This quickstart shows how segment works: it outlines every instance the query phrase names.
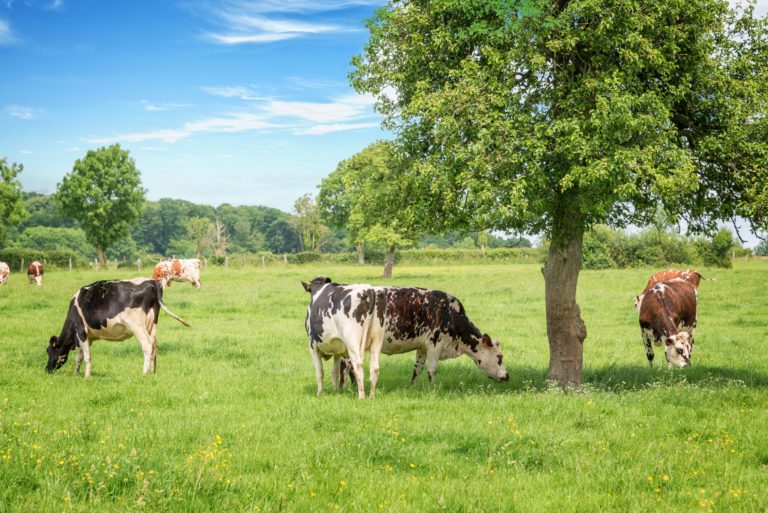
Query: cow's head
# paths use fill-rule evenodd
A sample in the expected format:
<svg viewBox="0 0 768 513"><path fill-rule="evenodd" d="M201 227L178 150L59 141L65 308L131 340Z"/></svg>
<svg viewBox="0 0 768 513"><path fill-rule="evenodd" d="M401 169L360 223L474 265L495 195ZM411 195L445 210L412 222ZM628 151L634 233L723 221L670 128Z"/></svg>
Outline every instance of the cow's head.
<svg viewBox="0 0 768 513"><path fill-rule="evenodd" d="M500 350L499 342L491 339L489 335L484 334L481 338L479 343L474 346L467 353L483 372L491 378L501 381L507 381L509 377L508 373L502 362L503 356Z"/></svg>
<svg viewBox="0 0 768 513"><path fill-rule="evenodd" d="M692 338L689 332L681 332L667 337L664 342L667 360L671 366L675 366L681 368L686 367L691 365Z"/></svg>
<svg viewBox="0 0 768 513"><path fill-rule="evenodd" d="M72 350L72 346L60 343L57 336L52 336L49 341L49 344L47 350L48 358L48 362L45 370L50 373L62 367L67 361L69 352Z"/></svg>
<svg viewBox="0 0 768 513"><path fill-rule="evenodd" d="M331 279L327 277L316 277L309 283L301 282L304 288L304 290L312 295L326 284L332 283Z"/></svg>

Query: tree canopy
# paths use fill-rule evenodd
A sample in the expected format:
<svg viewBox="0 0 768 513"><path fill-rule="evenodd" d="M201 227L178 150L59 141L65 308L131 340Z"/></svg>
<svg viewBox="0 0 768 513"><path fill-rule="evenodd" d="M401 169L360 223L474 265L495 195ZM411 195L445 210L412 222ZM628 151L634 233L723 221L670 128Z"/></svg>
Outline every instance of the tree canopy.
<svg viewBox="0 0 768 513"><path fill-rule="evenodd" d="M56 196L66 216L78 220L89 241L96 246L100 264L103 268L105 261L105 249L128 237L131 226L139 220L144 201L145 191L141 185L140 174L128 152L116 144L111 146L89 151L84 158L76 161L71 172L65 176L58 186Z"/></svg>
<svg viewBox="0 0 768 513"><path fill-rule="evenodd" d="M8 164L6 158L0 158L0 244L5 238L7 229L19 224L27 218L28 214L24 207L21 183L18 179L18 175L23 171L23 165L15 163Z"/></svg>
<svg viewBox="0 0 768 513"><path fill-rule="evenodd" d="M754 18L752 7L732 10L726 0L499 0L394 1L378 11L368 25L371 34L363 54L355 58L351 81L359 92L375 94L386 126L395 132L398 152L408 164L399 168L405 195L395 208L406 209L408 222L431 229L492 229L544 235L552 240L549 259L544 270L550 355L549 377L563 384L581 382L582 342L587 335L575 299L584 231L599 222L616 227L650 222L660 204L672 221L685 220L690 230L714 232L717 221L741 216L764 228L768 217L768 39L765 20Z"/></svg>

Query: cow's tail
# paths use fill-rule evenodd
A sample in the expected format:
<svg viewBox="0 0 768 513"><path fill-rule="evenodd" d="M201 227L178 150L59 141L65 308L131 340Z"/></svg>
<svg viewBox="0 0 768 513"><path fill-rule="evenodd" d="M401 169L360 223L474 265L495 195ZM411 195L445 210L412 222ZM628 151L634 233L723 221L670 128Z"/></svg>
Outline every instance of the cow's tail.
<svg viewBox="0 0 768 513"><path fill-rule="evenodd" d="M170 316L178 321L187 327L192 327L189 323L175 314L169 309L165 305L162 300L163 292L162 286L155 280L150 280L153 282L156 293L160 307Z"/></svg>
<svg viewBox="0 0 768 513"><path fill-rule="evenodd" d="M159 304L164 311L173 318L175 319L184 325L191 328L191 324L190 324L186 321L175 314L169 309L166 307L162 301L159 301Z"/></svg>

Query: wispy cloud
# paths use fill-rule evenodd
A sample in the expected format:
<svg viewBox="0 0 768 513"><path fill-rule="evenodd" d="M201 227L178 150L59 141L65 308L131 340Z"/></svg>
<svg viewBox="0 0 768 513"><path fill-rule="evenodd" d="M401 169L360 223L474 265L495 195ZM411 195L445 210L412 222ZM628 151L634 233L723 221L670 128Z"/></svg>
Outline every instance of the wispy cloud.
<svg viewBox="0 0 768 513"><path fill-rule="evenodd" d="M263 97L259 97L254 91L247 87L241 86L232 86L216 87L206 86L200 88L205 92L217 96L228 98L236 98L244 100L255 100L266 99Z"/></svg>
<svg viewBox="0 0 768 513"><path fill-rule="evenodd" d="M172 144L194 135L216 133L233 133L281 130L289 131L295 135L320 135L335 132L371 128L379 126L370 106L374 102L371 96L345 95L323 102L310 102L288 101L271 98L258 98L251 89L240 86L231 87L207 87L202 89L211 94L242 101L247 99L247 108L222 116L215 116L186 123L178 128L169 128L92 138L86 141L98 144L117 142L133 142L158 141Z"/></svg>
<svg viewBox="0 0 768 513"><path fill-rule="evenodd" d="M63 8L64 6L64 0L53 0L50 5L49 8L55 10L59 10Z"/></svg>
<svg viewBox="0 0 768 513"><path fill-rule="evenodd" d="M11 116L19 119L28 120L32 120L36 119L45 113L44 109L14 105L9 105L5 107L6 113Z"/></svg>
<svg viewBox="0 0 768 513"><path fill-rule="evenodd" d="M342 123L317 125L304 129L297 129L293 131L297 135L322 135L335 132L356 130L379 127L380 123L371 122L366 123Z"/></svg>
<svg viewBox="0 0 768 513"><path fill-rule="evenodd" d="M89 143L102 144L116 142L127 142L160 141L168 143L173 143L199 133L230 133L280 128L280 125L269 122L261 116L250 113L236 113L228 117L213 118L187 123L181 129L163 129L146 132L124 134L88 139Z"/></svg>
<svg viewBox="0 0 768 513"><path fill-rule="evenodd" d="M13 34L10 25L6 20L0 19L0 45L5 45L15 43L17 40Z"/></svg>
<svg viewBox="0 0 768 513"><path fill-rule="evenodd" d="M230 0L222 2L206 2L203 9L208 19L218 27L216 30L207 31L205 35L210 41L225 45L232 45L268 43L326 33L336 33L358 30L357 26L348 26L332 23L309 21L298 17L312 15L316 18L317 13L330 12L358 5L378 5L384 2L380 0L333 1L325 0L309 1L305 0L269 1L252 2L243 0Z"/></svg>
<svg viewBox="0 0 768 513"><path fill-rule="evenodd" d="M154 112L185 108L191 107L191 104L182 104L168 103L154 104L146 100L141 100L141 104L146 111Z"/></svg>

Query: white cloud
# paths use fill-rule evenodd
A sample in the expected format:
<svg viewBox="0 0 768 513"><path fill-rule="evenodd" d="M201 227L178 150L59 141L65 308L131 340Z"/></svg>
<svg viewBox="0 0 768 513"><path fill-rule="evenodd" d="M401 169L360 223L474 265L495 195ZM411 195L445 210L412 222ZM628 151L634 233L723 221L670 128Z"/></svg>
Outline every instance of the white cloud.
<svg viewBox="0 0 768 513"><path fill-rule="evenodd" d="M346 27L340 25L295 19L290 17L332 11L357 5L379 5L384 2L368 0L346 1L313 1L299 0L277 1L271 0L256 2L241 0L230 0L221 2L208 2L202 7L207 20L220 27L217 31L208 31L205 36L215 43L229 45L268 43L325 33L337 33L360 30L355 26Z"/></svg>
<svg viewBox="0 0 768 513"><path fill-rule="evenodd" d="M173 109L177 109L190 107L192 105L186 104L176 104L170 103L154 104L146 100L141 100L141 104L146 111L154 112L165 111Z"/></svg>
<svg viewBox="0 0 768 513"><path fill-rule="evenodd" d="M10 25L6 20L0 19L0 45L11 44L16 42L16 39L13 34Z"/></svg>
<svg viewBox="0 0 768 513"><path fill-rule="evenodd" d="M57 10L63 8L64 4L64 0L53 0L53 1L50 5L50 9Z"/></svg>
<svg viewBox="0 0 768 513"><path fill-rule="evenodd" d="M254 91L249 88L241 86L229 86L219 87L205 86L201 88L203 91L213 95L228 98L238 98L244 100L253 100L266 99L257 96Z"/></svg>
<svg viewBox="0 0 768 513"><path fill-rule="evenodd" d="M115 142L129 142L160 141L172 144L178 141L200 133L231 133L281 128L280 126L266 121L263 117L248 113L235 113L231 117L221 118L212 118L185 124L181 129L165 129L136 133L124 134L88 139L88 143L103 144Z"/></svg>
<svg viewBox="0 0 768 513"><path fill-rule="evenodd" d="M367 123L343 123L318 125L305 129L299 129L293 131L297 135L322 135L335 132L356 130L379 127L380 123L371 122Z"/></svg>
<svg viewBox="0 0 768 513"><path fill-rule="evenodd" d="M13 105L9 105L5 107L6 113L10 116L25 120L32 120L36 119L42 115L45 111L43 109Z"/></svg>
<svg viewBox="0 0 768 513"><path fill-rule="evenodd" d="M366 114L366 110L362 106L344 102L319 103L301 102L291 102L274 100L265 105L265 109L271 116L280 117L289 117L296 118L317 123L324 123L354 119Z"/></svg>

